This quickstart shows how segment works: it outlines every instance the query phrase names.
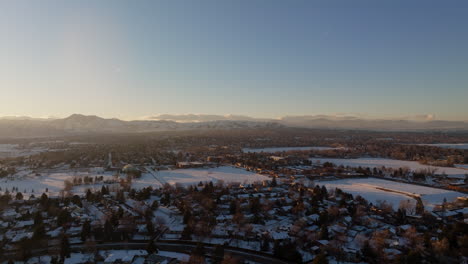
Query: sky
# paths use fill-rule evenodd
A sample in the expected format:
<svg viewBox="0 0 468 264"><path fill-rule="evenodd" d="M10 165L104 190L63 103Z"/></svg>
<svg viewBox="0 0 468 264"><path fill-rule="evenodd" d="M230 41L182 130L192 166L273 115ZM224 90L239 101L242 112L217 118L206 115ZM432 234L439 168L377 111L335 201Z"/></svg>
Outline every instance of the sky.
<svg viewBox="0 0 468 264"><path fill-rule="evenodd" d="M64 117L76 113L131 119L158 114L234 114L268 118L290 115L347 114L375 117L398 117L429 114L438 119L468 121L468 3L461 1L292 1L258 0L218 1L146 0L134 1L104 0L98 1L0 0L0 116Z"/></svg>

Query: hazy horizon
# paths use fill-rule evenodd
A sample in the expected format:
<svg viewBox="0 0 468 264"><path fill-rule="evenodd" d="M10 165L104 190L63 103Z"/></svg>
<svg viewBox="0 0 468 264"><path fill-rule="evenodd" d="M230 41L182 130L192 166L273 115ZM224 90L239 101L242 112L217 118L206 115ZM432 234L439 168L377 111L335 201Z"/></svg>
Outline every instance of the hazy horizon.
<svg viewBox="0 0 468 264"><path fill-rule="evenodd" d="M203 114L197 113L175 114L157 114L131 118L121 118L117 116L104 116L93 114L72 113L64 116L55 116L51 115L45 116L21 115L0 115L0 120L5 119L15 120L28 119L45 119L43 120L63 119L71 117L76 115L90 117L94 116L106 119L117 119L125 121L152 120L156 121L161 120L181 122L193 122L216 121L220 121L224 120L229 121L279 121L290 118L297 118L307 120L322 119L326 119L338 121L351 120L366 120L370 121L374 120L391 121L411 121L418 122L441 121L468 122L468 120L459 120L441 119L436 116L431 114L425 115L390 116L376 116L361 114L352 114L338 113L332 114L288 115L284 115L273 117L263 117L247 115L227 114Z"/></svg>
<svg viewBox="0 0 468 264"><path fill-rule="evenodd" d="M431 3L427 1L378 3L372 1L330 2L236 1L232 2L204 1L191 2L183 1L83 1L69 2L46 0L42 1L1 1L0 6L0 65L2 76L0 80L0 116L65 117L75 113L132 120L161 113L178 114L190 113L243 115L265 118L308 115L353 115L383 119L417 116L433 116L439 120L468 120L468 33L467 3Z"/></svg>

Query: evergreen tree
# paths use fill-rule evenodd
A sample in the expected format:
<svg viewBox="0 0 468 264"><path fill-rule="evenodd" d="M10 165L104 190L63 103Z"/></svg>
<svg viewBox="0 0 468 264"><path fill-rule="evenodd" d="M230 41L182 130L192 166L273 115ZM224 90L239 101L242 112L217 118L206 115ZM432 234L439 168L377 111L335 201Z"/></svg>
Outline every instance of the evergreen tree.
<svg viewBox="0 0 468 264"><path fill-rule="evenodd" d="M273 255L278 258L296 263L302 263L302 256L297 250L296 245L290 242L286 242L283 244L277 241L275 241L273 252Z"/></svg>
<svg viewBox="0 0 468 264"><path fill-rule="evenodd" d="M61 226L65 224L69 222L68 221L72 218L71 217L70 213L66 210L63 209L62 211L61 209L57 217L57 223L60 227Z"/></svg>
<svg viewBox="0 0 468 264"><path fill-rule="evenodd" d="M155 230L154 231L154 226L152 222L153 221L147 221L146 225L148 233L151 235L153 234Z"/></svg>
<svg viewBox="0 0 468 264"><path fill-rule="evenodd" d="M32 238L35 240L39 240L44 238L45 234L46 234L44 225L45 224L41 223L37 225L35 225Z"/></svg>
<svg viewBox="0 0 468 264"><path fill-rule="evenodd" d="M149 254L158 253L158 249L152 240L150 240L148 244L146 249Z"/></svg>
<svg viewBox="0 0 468 264"><path fill-rule="evenodd" d="M260 212L261 206L260 201L258 197L251 199L249 203L250 211L253 214L258 214Z"/></svg>
<svg viewBox="0 0 468 264"><path fill-rule="evenodd" d="M192 255L203 256L204 256L206 252L203 243L197 243L196 247L193 249L192 254Z"/></svg>
<svg viewBox="0 0 468 264"><path fill-rule="evenodd" d="M321 253L317 255L314 259L312 263L313 264L327 264L329 263L326 257L323 253Z"/></svg>
<svg viewBox="0 0 468 264"><path fill-rule="evenodd" d="M237 211L237 204L236 200L231 200L229 208L230 212L231 215L232 213L232 215L236 213Z"/></svg>
<svg viewBox="0 0 468 264"><path fill-rule="evenodd" d="M219 244L214 247L213 256L213 263L222 263L222 262L224 258L224 246Z"/></svg>
<svg viewBox="0 0 468 264"><path fill-rule="evenodd" d="M87 238L91 235L91 225L89 221L85 221L82 227L81 238L82 241L85 242Z"/></svg>
<svg viewBox="0 0 468 264"><path fill-rule="evenodd" d="M402 225L406 223L406 210L404 210L400 208L399 208L397 212L396 213L395 217L398 224L401 225Z"/></svg>
<svg viewBox="0 0 468 264"><path fill-rule="evenodd" d="M186 210L184 214L183 221L184 224L188 224L190 221L192 217L191 211L190 210Z"/></svg>
<svg viewBox="0 0 468 264"><path fill-rule="evenodd" d="M416 214L423 215L424 213L424 206L422 201L420 197L419 197L415 200L417 200L416 209L415 207Z"/></svg>
<svg viewBox="0 0 468 264"><path fill-rule="evenodd" d="M34 214L34 225L39 225L43 223L43 221L42 212L38 211Z"/></svg>
<svg viewBox="0 0 468 264"><path fill-rule="evenodd" d="M91 190L89 189L87 189L86 193L86 197L85 195L87 201L92 201L92 195L93 197Z"/></svg>
<svg viewBox="0 0 468 264"><path fill-rule="evenodd" d="M326 198L324 199L328 198L328 192L325 186L324 185L321 187L321 191L323 198Z"/></svg>
<svg viewBox="0 0 468 264"><path fill-rule="evenodd" d="M48 199L49 200L47 195L44 193L41 195L40 202L43 207L47 207L48 203Z"/></svg>
<svg viewBox="0 0 468 264"><path fill-rule="evenodd" d="M373 250L370 246L369 241L366 240L364 243L363 247L361 249L361 253L363 256L365 261L372 263L374 263L377 257Z"/></svg>
<svg viewBox="0 0 468 264"><path fill-rule="evenodd" d="M107 219L104 225L104 240L108 241L112 240L113 228L113 227L110 221L108 220Z"/></svg>
<svg viewBox="0 0 468 264"><path fill-rule="evenodd" d="M68 239L67 236L63 236L61 242L60 256L63 261L66 258L70 257L70 244Z"/></svg>
<svg viewBox="0 0 468 264"><path fill-rule="evenodd" d="M109 192L105 185L104 184L101 188L101 191L102 195L106 195L110 193Z"/></svg>
<svg viewBox="0 0 468 264"><path fill-rule="evenodd" d="M26 260L30 258L31 256L31 251L33 247L32 239L24 238L20 240L18 244L18 250L19 256L22 260Z"/></svg>
<svg viewBox="0 0 468 264"><path fill-rule="evenodd" d="M184 240L191 240L192 238L193 231L191 227L189 226L191 225L186 225L184 229L181 234L181 239Z"/></svg>
<svg viewBox="0 0 468 264"><path fill-rule="evenodd" d="M320 239L323 240L327 240L329 239L329 235L328 228L326 224L323 224L320 231Z"/></svg>
<svg viewBox="0 0 468 264"><path fill-rule="evenodd" d="M269 237L264 236L263 240L262 241L261 247L261 251L269 251L270 249L270 242L268 238Z"/></svg>
<svg viewBox="0 0 468 264"><path fill-rule="evenodd" d="M270 186L272 187L276 187L277 185L277 181L276 176L273 176Z"/></svg>

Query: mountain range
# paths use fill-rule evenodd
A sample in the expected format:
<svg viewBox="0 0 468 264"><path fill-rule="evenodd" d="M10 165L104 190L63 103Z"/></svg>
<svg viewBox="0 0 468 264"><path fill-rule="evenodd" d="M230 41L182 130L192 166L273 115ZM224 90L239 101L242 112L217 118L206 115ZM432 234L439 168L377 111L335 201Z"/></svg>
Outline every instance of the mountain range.
<svg viewBox="0 0 468 264"><path fill-rule="evenodd" d="M271 129L289 127L293 127L323 129L395 131L468 131L468 122L460 121L426 120L422 121L408 120L378 119L367 119L350 116L339 117L322 115L316 116L287 116L276 119L261 119L245 116L197 115L163 115L147 117L143 120L126 121L114 118L108 119L92 115L74 114L65 118L42 118L19 117L0 117L0 137L32 137L59 136L96 133L134 133L164 131L187 130L218 129Z"/></svg>

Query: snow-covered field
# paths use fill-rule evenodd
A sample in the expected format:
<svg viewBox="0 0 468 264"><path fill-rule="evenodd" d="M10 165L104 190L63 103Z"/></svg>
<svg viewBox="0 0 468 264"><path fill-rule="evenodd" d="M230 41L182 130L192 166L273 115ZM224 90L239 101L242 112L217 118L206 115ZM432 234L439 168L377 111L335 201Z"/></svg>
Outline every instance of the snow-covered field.
<svg viewBox="0 0 468 264"><path fill-rule="evenodd" d="M468 170L468 164L455 164L453 165L457 168ZM467 172L468 174L468 171Z"/></svg>
<svg viewBox="0 0 468 264"><path fill-rule="evenodd" d="M456 144L420 144L418 145L431 146L444 148L461 149L468 149L468 143L460 143Z"/></svg>
<svg viewBox="0 0 468 264"><path fill-rule="evenodd" d="M433 209L435 205L441 204L445 197L449 202L456 199L457 197L466 196L465 194L453 191L416 185L371 178L354 179L347 179L327 181L320 181L316 184L324 185L329 189L339 188L346 192L353 194L354 196L358 195L375 204L379 200L388 202L392 204L394 209L398 209L399 205L402 200L414 200L409 195L419 195L421 198L426 209L431 210ZM389 192L384 190L378 189L379 187L400 192L406 193L407 195L401 193Z"/></svg>
<svg viewBox="0 0 468 264"><path fill-rule="evenodd" d="M73 180L73 177L96 176L104 176L105 179L111 179L113 176L109 173L101 173L78 171L60 172L42 173L37 176L28 170L24 170L17 173L14 177L14 179L10 178L6 178L0 179L1 193L8 189L11 193L13 187L18 188L18 192L22 192L27 197L33 194L36 196L40 195L47 190L50 195L57 195L60 191L64 189L64 180ZM101 188L102 184L98 183L99 184L87 185L82 185L74 187L73 192L79 194L84 193L87 188Z"/></svg>
<svg viewBox="0 0 468 264"><path fill-rule="evenodd" d="M211 181L216 182L221 180L227 183L233 182L240 183L251 183L270 179L268 177L233 167L224 166L215 168L183 169L169 170L152 173L143 173L141 178L132 180L132 187L139 189L151 186L155 188L161 187L165 183L174 184L179 183L183 185L187 185L198 184L200 181L207 182ZM18 188L18 191L23 193L27 197L34 193L37 196L48 190L49 195L57 195L64 187L64 180L73 180L73 177L96 176L103 176L106 181L114 178L111 172L79 171L71 171L43 173L37 176L28 170L23 170L16 174L13 179L9 178L0 179L0 192L4 192L8 189L11 193L13 187ZM82 194L88 189L100 189L104 183L96 183L98 184L74 186L73 193L78 194Z"/></svg>
<svg viewBox="0 0 468 264"><path fill-rule="evenodd" d="M244 148L241 150L245 153L261 153L259 152L271 153L287 151L299 151L318 150L329 150L340 149L342 148L324 147L273 147L269 148Z"/></svg>
<svg viewBox="0 0 468 264"><path fill-rule="evenodd" d="M178 183L184 185L189 185L198 184L200 181L205 182L211 181L216 182L221 180L226 183L230 182L241 183L252 183L254 182L268 180L269 178L265 176L247 171L243 169L227 166L221 166L223 167L209 168L201 168L185 169L167 170L159 171L152 174L150 173L146 173L139 179L135 183L137 186L150 184L158 186L159 182L168 183L172 185Z"/></svg>
<svg viewBox="0 0 468 264"><path fill-rule="evenodd" d="M391 159L379 158L367 158L347 159L325 158L315 158L311 159L313 163L320 161L321 163L328 162L334 163L336 165L340 165L354 167L363 167L378 168L383 167L396 169L406 167L413 171L423 169L432 168L437 169L434 174L442 174L444 173L451 177L464 179L467 172L466 170L460 168L448 167L443 167L424 165L414 161L395 160Z"/></svg>

